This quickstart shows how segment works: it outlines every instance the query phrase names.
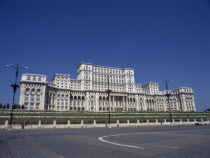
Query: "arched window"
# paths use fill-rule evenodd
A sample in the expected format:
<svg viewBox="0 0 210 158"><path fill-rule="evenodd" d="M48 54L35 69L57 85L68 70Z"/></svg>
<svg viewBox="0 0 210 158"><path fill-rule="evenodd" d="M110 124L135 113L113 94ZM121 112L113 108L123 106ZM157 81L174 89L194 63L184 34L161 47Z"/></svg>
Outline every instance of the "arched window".
<svg viewBox="0 0 210 158"><path fill-rule="evenodd" d="M37 92L41 92L41 89L37 89Z"/></svg>
<svg viewBox="0 0 210 158"><path fill-rule="evenodd" d="M25 92L29 92L30 90L31 89L27 88L26 87Z"/></svg>
<svg viewBox="0 0 210 158"><path fill-rule="evenodd" d="M32 89L31 92L35 92L35 89Z"/></svg>

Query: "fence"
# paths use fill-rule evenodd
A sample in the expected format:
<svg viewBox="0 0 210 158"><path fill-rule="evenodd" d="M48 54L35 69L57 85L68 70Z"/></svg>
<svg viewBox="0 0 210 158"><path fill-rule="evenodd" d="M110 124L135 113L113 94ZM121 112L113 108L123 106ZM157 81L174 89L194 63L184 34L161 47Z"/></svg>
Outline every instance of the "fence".
<svg viewBox="0 0 210 158"><path fill-rule="evenodd" d="M190 121L188 118L187 121L182 121L182 119L178 120L180 121L174 121L176 120L172 119L172 122L167 122L165 118L163 122L161 120L161 122L156 119L155 122L150 122L148 118L146 121L147 122L141 122L138 120L137 119L135 123L130 123L130 121L128 119L126 123L120 123L120 121L118 120L114 123L109 124L107 123L97 123L95 119L92 124L85 124L83 120L82 119L80 124L71 124L70 120L68 120L67 124L57 124L55 119L52 124L42 124L41 120L38 121L38 124L28 124L26 125L25 123L19 124L13 124L11 127L8 123L8 120L6 120L4 125L0 125L0 129L6 130L9 129L37 129L64 128L95 128L102 127L100 128L110 127L108 128L115 127L123 127L142 126L160 126L179 125L192 125L199 122L202 123L206 124L210 124L209 117L205 122L202 118L199 120L194 119L194 121Z"/></svg>

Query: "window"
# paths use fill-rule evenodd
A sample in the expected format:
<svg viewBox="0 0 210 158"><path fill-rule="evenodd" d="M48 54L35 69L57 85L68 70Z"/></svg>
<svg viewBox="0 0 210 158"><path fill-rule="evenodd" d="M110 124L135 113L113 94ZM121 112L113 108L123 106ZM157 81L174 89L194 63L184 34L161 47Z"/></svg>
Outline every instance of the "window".
<svg viewBox="0 0 210 158"><path fill-rule="evenodd" d="M28 88L26 88L25 92L29 92L31 90Z"/></svg>
<svg viewBox="0 0 210 158"><path fill-rule="evenodd" d="M29 97L25 97L25 101L28 101L29 99Z"/></svg>
<svg viewBox="0 0 210 158"><path fill-rule="evenodd" d="M36 79L37 78L33 77L33 81L36 81Z"/></svg>
<svg viewBox="0 0 210 158"><path fill-rule="evenodd" d="M39 96L37 99L36 97L36 101L39 102L40 100Z"/></svg>
<svg viewBox="0 0 210 158"><path fill-rule="evenodd" d="M38 81L41 81L41 77L40 78L39 76Z"/></svg>
<svg viewBox="0 0 210 158"><path fill-rule="evenodd" d="M30 77L27 77L27 80L30 80Z"/></svg>

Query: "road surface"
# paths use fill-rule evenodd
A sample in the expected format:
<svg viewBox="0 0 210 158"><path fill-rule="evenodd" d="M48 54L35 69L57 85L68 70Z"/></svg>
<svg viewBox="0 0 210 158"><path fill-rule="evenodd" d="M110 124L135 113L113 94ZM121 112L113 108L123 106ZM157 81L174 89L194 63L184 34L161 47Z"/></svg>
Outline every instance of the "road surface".
<svg viewBox="0 0 210 158"><path fill-rule="evenodd" d="M210 126L163 126L161 127L142 127L120 128L103 128L81 129L57 129L35 130L0 131L0 158L74 158L188 158L210 158Z"/></svg>

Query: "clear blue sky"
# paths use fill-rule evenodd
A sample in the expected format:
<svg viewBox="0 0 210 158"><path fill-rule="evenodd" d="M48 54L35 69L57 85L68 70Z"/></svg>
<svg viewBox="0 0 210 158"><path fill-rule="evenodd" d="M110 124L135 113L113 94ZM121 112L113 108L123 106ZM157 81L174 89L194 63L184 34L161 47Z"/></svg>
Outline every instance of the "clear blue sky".
<svg viewBox="0 0 210 158"><path fill-rule="evenodd" d="M100 65L116 67L130 67L135 69L135 81L140 84L168 79L173 79L174 81L169 88L186 87L192 87L194 90L196 105L198 110L210 108L210 0L82 0L21 0L0 0L0 51L1 55L0 72L0 103L11 103L12 93L10 86L14 81L14 71L5 67L4 64L17 63L23 63L30 68L21 72L28 73L44 74L48 76L48 80L51 80L54 73L65 73L70 74L72 78L76 78L76 71L77 67L80 62L88 62ZM161 89L165 88L161 85ZM18 93L17 102L19 97Z"/></svg>

